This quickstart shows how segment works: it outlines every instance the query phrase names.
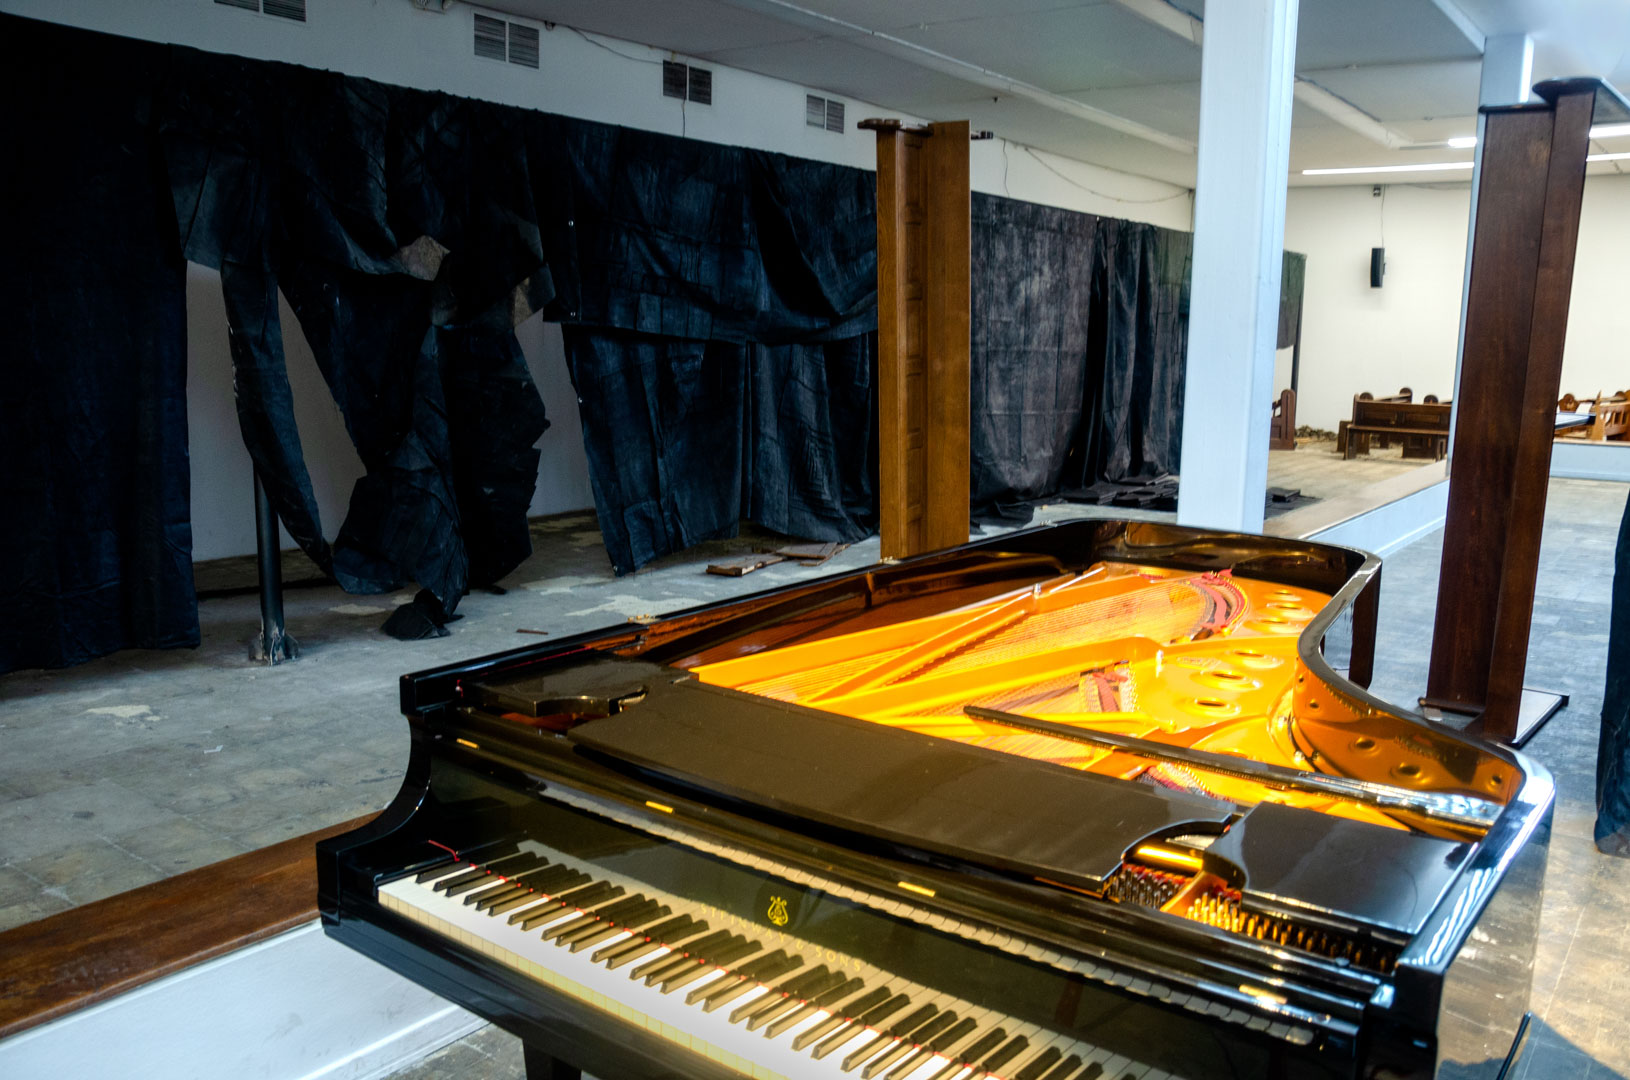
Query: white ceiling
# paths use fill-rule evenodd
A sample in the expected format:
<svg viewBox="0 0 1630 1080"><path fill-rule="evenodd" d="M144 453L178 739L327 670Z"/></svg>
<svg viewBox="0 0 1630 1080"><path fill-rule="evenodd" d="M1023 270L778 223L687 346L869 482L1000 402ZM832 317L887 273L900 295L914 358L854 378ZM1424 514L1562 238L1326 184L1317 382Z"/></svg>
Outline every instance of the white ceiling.
<svg viewBox="0 0 1630 1080"><path fill-rule="evenodd" d="M792 81L935 120L965 119L1000 136L1079 160L1192 187L1195 159L1170 137L1191 143L1197 138L1201 50L1184 35L1185 14L1204 20L1201 0L486 0L489 6ZM1535 41L1534 79L1593 74L1630 88L1630 0L1300 0L1297 77L1319 89L1323 110L1298 100L1293 116L1291 183L1368 182L1386 177L1302 178L1300 169L1469 159L1469 152L1444 149L1445 138L1474 132L1483 36L1529 32ZM1630 151L1630 137L1599 143L1597 150ZM1073 101L1110 115L1102 123L1086 117ZM1592 165L1593 171L1625 171L1629 161ZM1008 92L992 83L1003 79L1026 85ZM1345 124L1327 114L1353 106Z"/></svg>

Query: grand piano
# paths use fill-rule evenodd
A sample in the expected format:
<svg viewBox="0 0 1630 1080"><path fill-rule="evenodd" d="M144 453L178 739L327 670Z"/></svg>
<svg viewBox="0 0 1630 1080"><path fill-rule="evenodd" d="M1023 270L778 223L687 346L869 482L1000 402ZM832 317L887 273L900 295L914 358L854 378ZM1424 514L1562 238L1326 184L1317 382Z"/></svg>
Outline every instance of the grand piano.
<svg viewBox="0 0 1630 1080"><path fill-rule="evenodd" d="M412 757L398 798L371 824L318 846L320 906L327 933L521 1037L531 1078L846 1078L901 1080L1202 1080L1226 1077L1503 1078L1522 1051L1554 791L1548 772L1529 759L1386 705L1325 660L1324 640L1340 619L1351 627L1350 675L1368 682L1380 561L1349 548L1140 522L1081 521L1034 529L403 677L400 695L412 732Z"/></svg>

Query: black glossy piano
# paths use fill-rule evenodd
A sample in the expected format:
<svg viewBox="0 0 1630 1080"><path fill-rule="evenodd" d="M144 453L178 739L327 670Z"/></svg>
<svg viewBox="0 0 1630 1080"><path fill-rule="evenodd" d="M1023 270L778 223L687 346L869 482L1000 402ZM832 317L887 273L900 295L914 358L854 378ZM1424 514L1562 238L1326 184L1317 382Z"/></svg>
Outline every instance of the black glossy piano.
<svg viewBox="0 0 1630 1080"><path fill-rule="evenodd" d="M1348 548L1143 522L1083 521L1038 528L403 677L413 753L400 795L372 824L319 845L320 908L328 934L524 1039L529 1077L842 1078L901 1080L1205 1080L1224 1077L1501 1078L1522 1050L1553 799L1550 775L1522 755L1434 724L1368 694L1380 562ZM1324 642L1352 639L1345 673L1326 662Z"/></svg>

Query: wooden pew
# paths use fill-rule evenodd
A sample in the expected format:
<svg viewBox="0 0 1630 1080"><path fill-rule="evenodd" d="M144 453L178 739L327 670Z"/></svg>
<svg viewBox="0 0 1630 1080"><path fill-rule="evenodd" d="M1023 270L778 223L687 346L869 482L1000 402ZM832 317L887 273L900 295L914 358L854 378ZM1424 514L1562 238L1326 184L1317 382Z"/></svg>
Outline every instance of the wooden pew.
<svg viewBox="0 0 1630 1080"><path fill-rule="evenodd" d="M1589 412L1591 424L1566 428L1557 432L1555 437L1593 441L1625 441L1630 432L1630 391L1622 391L1610 396L1599 394L1594 398L1578 398L1566 393L1558 402L1558 412Z"/></svg>
<svg viewBox="0 0 1630 1080"><path fill-rule="evenodd" d="M1270 450L1296 450L1296 396L1294 390L1287 388L1273 404L1270 425Z"/></svg>
<svg viewBox="0 0 1630 1080"><path fill-rule="evenodd" d="M1445 456L1450 420L1450 404L1446 402L1405 402L1355 399L1353 416L1347 425L1343 455L1349 460L1361 453L1367 454L1371 437L1389 441L1395 438L1404 442L1404 457L1440 460Z"/></svg>
<svg viewBox="0 0 1630 1080"><path fill-rule="evenodd" d="M1368 392L1357 393L1353 398L1355 411L1360 401L1377 401L1399 403L1412 403L1412 390L1408 387L1402 387L1397 394L1378 398ZM1338 426L1336 451L1345 455L1347 446L1347 432L1352 420L1341 420ZM1385 450L1390 445L1387 436L1380 436L1379 447ZM1427 399L1435 401L1435 396Z"/></svg>

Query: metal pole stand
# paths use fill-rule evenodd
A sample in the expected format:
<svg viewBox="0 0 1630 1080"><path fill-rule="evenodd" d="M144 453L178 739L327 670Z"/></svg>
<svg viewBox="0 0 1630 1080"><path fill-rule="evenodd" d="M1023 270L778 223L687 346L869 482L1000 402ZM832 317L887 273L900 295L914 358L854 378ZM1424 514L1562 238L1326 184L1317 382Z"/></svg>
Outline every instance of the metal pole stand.
<svg viewBox="0 0 1630 1080"><path fill-rule="evenodd" d="M273 511L257 469L254 475L254 495L257 541L257 560L261 605L261 631L249 644L249 659L273 665L297 658L299 654L299 645L285 630L282 587L279 527L278 519Z"/></svg>

